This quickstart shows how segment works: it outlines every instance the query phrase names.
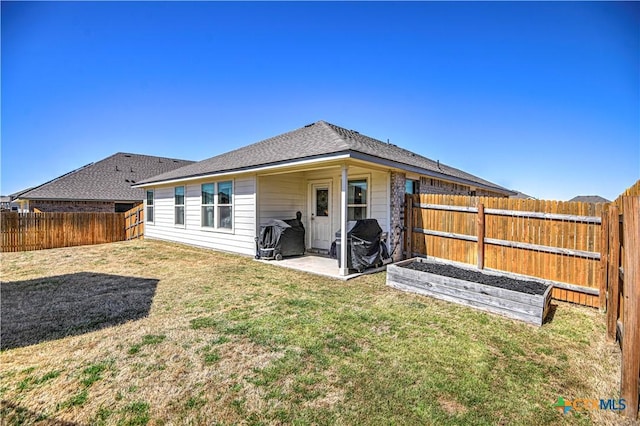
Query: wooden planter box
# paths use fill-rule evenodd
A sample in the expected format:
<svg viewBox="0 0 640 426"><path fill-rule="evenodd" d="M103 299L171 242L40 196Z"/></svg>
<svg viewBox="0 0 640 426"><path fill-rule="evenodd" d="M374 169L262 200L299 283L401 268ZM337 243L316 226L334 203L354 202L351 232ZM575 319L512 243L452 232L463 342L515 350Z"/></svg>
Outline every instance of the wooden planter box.
<svg viewBox="0 0 640 426"><path fill-rule="evenodd" d="M482 270L466 264L430 258L414 258L387 266L387 285L400 290L412 292L472 307L529 323L534 325L541 326L548 312L550 304L552 285L544 280L513 274ZM531 281L548 286L542 295L534 295L493 286L406 268L411 262L418 262L447 265L470 271L479 272L486 276L505 277L523 281Z"/></svg>

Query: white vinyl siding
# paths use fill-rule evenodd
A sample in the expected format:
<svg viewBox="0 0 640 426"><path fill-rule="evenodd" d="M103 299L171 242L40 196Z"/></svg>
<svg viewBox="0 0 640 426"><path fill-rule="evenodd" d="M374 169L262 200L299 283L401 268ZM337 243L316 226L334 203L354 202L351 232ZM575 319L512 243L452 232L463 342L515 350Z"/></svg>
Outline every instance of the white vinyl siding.
<svg viewBox="0 0 640 426"><path fill-rule="evenodd" d="M298 211L302 212L303 222L305 222L306 214L307 185L303 173L299 172L297 173L285 174L259 177L258 193L259 207L259 221L262 226L272 219L288 219L295 218L295 213Z"/></svg>
<svg viewBox="0 0 640 426"><path fill-rule="evenodd" d="M256 181L255 176L244 176L233 179L233 207L232 211L233 229L217 230L213 232L209 229L202 227L201 185L208 182L202 181L185 184L185 224L184 229L174 226L174 186L155 188L155 200L154 204L156 220L154 224L145 229L145 237L161 239L205 247L219 250L251 255L255 255L255 243L254 238L256 234L255 201Z"/></svg>
<svg viewBox="0 0 640 426"><path fill-rule="evenodd" d="M259 227L271 219L285 219L294 218L297 211L301 211L303 224L308 227L310 222L308 207L309 182L317 180L331 181L331 228L335 231L340 227L340 169L336 167L322 170L287 173L257 177L253 175L236 175L231 178L221 179L214 182L233 181L233 230L202 227L202 184L213 182L205 179L185 183L185 224L183 228L174 226L174 184L155 188L154 207L155 222L146 227L145 232L146 237L173 241L220 250L250 255L255 255L255 237L259 231ZM368 197L367 217L377 219L383 231L389 231L389 172L352 166L349 169L349 180L367 178Z"/></svg>
<svg viewBox="0 0 640 426"><path fill-rule="evenodd" d="M381 172L375 171L371 173L369 189L370 193L369 199L370 201L368 214L370 218L376 218L384 231L389 232L390 220L389 216L390 212L390 186L389 173L387 172Z"/></svg>

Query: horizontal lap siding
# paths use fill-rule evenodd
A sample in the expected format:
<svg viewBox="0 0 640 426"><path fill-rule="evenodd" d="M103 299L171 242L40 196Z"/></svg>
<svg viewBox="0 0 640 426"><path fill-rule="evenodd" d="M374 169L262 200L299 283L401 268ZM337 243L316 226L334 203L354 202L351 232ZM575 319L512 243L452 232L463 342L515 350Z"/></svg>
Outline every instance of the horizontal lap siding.
<svg viewBox="0 0 640 426"><path fill-rule="evenodd" d="M155 223L146 225L145 233L146 237L166 240L195 245L219 250L228 251L251 255L255 253L255 243L254 239L256 226L255 213L255 176L234 179L233 211L234 219L234 229L232 233L201 229L201 186L203 182L185 185L185 227L174 225L174 187L155 188Z"/></svg>
<svg viewBox="0 0 640 426"><path fill-rule="evenodd" d="M371 192L370 207L371 211L369 214L371 218L377 219L381 228L386 232L388 231L389 222L388 218L389 210L389 192L388 173L375 171L371 173L371 184L370 182Z"/></svg>
<svg viewBox="0 0 640 426"><path fill-rule="evenodd" d="M270 219L288 219L295 218L295 214L298 210L302 213L304 222L306 216L306 187L304 173L300 172L287 174L268 176L260 176L258 185L259 219L260 225L265 225Z"/></svg>

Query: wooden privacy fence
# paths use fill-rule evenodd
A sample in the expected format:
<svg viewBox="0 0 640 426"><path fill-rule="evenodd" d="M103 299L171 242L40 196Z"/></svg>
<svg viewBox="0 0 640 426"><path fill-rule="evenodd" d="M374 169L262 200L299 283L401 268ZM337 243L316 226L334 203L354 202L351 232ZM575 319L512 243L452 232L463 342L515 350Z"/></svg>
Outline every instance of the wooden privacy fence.
<svg viewBox="0 0 640 426"><path fill-rule="evenodd" d="M627 408L624 414L633 419L638 418L638 399L640 376L640 180L608 206L608 210L603 215L603 225L607 255L603 257L604 270L603 277L606 281L607 289L607 335L610 340L617 339L622 351L621 386L621 398L625 399Z"/></svg>
<svg viewBox="0 0 640 426"><path fill-rule="evenodd" d="M461 196L433 194L407 195L405 216L406 228L405 249L407 256L430 256L472 264L496 270L533 276L554 282L553 298L595 307L604 306L605 291L602 283L601 246L601 220L604 204Z"/></svg>
<svg viewBox="0 0 640 426"><path fill-rule="evenodd" d="M12 252L106 243L125 240L125 218L123 213L30 213L2 212L0 216L0 226L2 238L1 245L1 252Z"/></svg>
<svg viewBox="0 0 640 426"><path fill-rule="evenodd" d="M137 239L142 237L144 233L144 206L145 205L141 204L124 213L125 221L126 240Z"/></svg>

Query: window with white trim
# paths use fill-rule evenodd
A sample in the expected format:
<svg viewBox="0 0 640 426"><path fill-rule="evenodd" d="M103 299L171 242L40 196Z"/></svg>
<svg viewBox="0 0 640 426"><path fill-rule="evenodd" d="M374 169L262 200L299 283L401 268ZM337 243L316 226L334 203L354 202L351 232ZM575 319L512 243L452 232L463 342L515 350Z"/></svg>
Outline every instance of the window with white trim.
<svg viewBox="0 0 640 426"><path fill-rule="evenodd" d="M214 217L215 207L215 183L207 183L201 185L201 227L209 227L213 228L215 225Z"/></svg>
<svg viewBox="0 0 640 426"><path fill-rule="evenodd" d="M147 190L146 193L146 222L149 223L153 223L154 221L154 190Z"/></svg>
<svg viewBox="0 0 640 426"><path fill-rule="evenodd" d="M363 219L367 218L368 202L368 190L367 179L355 179L348 181L348 220L352 221L353 220Z"/></svg>
<svg viewBox="0 0 640 426"><path fill-rule="evenodd" d="M174 191L175 225L184 225L185 221L185 211L184 206L185 202L185 198L184 194L185 188L184 186L174 187Z"/></svg>
<svg viewBox="0 0 640 426"><path fill-rule="evenodd" d="M213 183L206 183L201 185L201 226L206 228L231 230L233 227L233 181L224 181Z"/></svg>
<svg viewBox="0 0 640 426"><path fill-rule="evenodd" d="M217 224L219 228L232 229L232 209L233 187L232 181L226 181L217 183L218 188L217 197L217 210L218 220Z"/></svg>

